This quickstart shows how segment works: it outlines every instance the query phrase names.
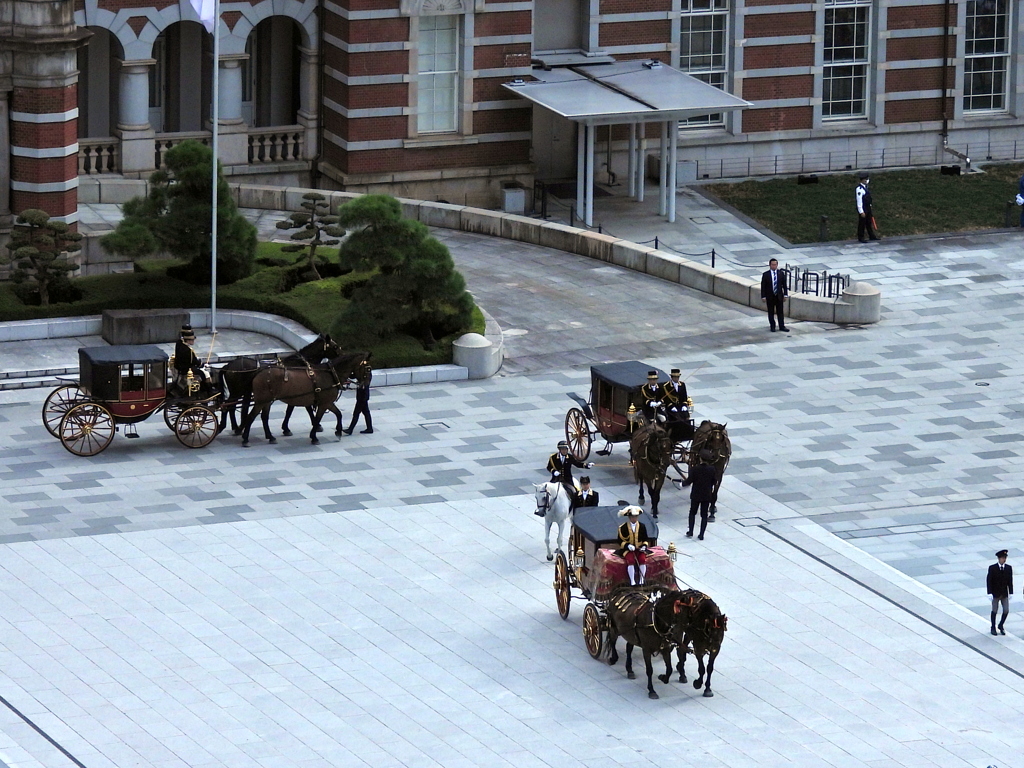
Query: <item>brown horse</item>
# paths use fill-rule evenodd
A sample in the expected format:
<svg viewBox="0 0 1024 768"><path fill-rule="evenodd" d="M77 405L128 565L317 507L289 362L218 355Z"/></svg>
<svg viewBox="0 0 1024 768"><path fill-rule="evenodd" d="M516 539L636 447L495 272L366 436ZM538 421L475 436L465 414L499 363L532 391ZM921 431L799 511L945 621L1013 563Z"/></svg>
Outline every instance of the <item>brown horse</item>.
<svg viewBox="0 0 1024 768"><path fill-rule="evenodd" d="M661 489L665 481L667 469L672 462L673 442L667 430L656 423L648 423L637 429L630 438L630 450L634 471L634 481L639 485L639 503L643 504L645 500L644 489L645 485L651 497L651 512L653 517L657 518Z"/></svg>
<svg viewBox="0 0 1024 768"><path fill-rule="evenodd" d="M368 384L372 377L372 368L368 360L364 360L352 377L354 384L359 385L364 383ZM336 405L332 404L326 409L337 418L335 436L343 435L343 417L341 411ZM289 428L289 422L296 406L288 404L281 429L284 436L289 436L293 434ZM306 406L306 410L311 422L314 418L314 410L312 406ZM322 425L317 428L316 432L323 432ZM339 397L342 390L338 390Z"/></svg>
<svg viewBox="0 0 1024 768"><path fill-rule="evenodd" d="M694 688L699 690L704 683L705 669L704 656L708 657L706 669L706 684L703 697L712 697L711 679L715 660L720 651L727 627L727 618L711 598L697 590L690 589L678 594L679 620L674 627L675 641L679 659L677 666L680 682L686 683L685 666L686 655L691 647L698 664L698 676L693 683Z"/></svg>
<svg viewBox="0 0 1024 768"><path fill-rule="evenodd" d="M677 624L682 606L679 592L669 592L652 602L647 593L623 587L613 595L607 610L609 629L608 646L610 650L609 665L616 665L618 658L616 643L619 635L626 639L626 670L628 679L635 679L631 657L634 646L639 646L643 652L648 685L648 694L651 699L659 698L653 687L653 673L652 658L655 653L660 654L665 662L666 673L657 677L663 684L671 681L671 651L675 644L674 637L678 632Z"/></svg>
<svg viewBox="0 0 1024 768"><path fill-rule="evenodd" d="M717 511L717 498L724 474L731 457L731 444L725 424L717 424L705 419L695 431L691 446L688 463L690 471L697 462L701 449L708 449L712 455L712 463L716 471L716 477L710 509L710 515L715 515Z"/></svg>
<svg viewBox="0 0 1024 768"><path fill-rule="evenodd" d="M351 385L351 377L368 358L368 352L340 354L337 345L331 342L331 346L338 354L325 365L277 366L262 370L253 378L252 387L254 404L245 421L243 428L243 447L248 447L250 427L258 415L268 414L274 400L280 400L290 405L309 406L316 408L309 437L313 444L318 444L317 432L323 415L339 396L340 392ZM272 444L277 441L271 433L265 416L263 420L266 439Z"/></svg>

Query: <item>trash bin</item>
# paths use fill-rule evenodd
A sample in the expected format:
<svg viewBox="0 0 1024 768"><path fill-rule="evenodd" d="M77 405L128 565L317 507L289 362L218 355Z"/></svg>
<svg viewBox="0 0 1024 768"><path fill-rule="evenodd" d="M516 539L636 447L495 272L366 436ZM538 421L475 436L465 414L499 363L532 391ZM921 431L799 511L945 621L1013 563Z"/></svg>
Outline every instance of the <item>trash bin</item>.
<svg viewBox="0 0 1024 768"><path fill-rule="evenodd" d="M502 184L502 211L506 213L524 215L526 211L526 189L516 181Z"/></svg>

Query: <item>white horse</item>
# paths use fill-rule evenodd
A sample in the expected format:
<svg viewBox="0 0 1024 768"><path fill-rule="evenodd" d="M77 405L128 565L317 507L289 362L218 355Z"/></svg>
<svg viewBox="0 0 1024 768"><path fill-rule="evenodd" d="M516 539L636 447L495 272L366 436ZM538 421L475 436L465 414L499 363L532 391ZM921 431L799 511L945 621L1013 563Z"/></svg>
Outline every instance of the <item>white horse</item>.
<svg viewBox="0 0 1024 768"><path fill-rule="evenodd" d="M545 523L545 543L547 551L547 561L554 560L550 544L550 531L553 523L558 525L556 545L558 549L562 548L564 540L564 529L565 523L570 514L571 499L564 485L557 482L548 482L535 486L536 509L538 515L543 514Z"/></svg>

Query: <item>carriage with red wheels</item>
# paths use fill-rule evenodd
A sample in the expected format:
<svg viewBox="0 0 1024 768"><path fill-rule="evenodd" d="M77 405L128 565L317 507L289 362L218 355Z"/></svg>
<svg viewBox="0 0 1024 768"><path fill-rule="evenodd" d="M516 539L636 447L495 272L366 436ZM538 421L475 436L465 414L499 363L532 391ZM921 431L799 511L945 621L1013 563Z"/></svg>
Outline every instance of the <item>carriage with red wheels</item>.
<svg viewBox="0 0 1024 768"><path fill-rule="evenodd" d="M57 387L45 400L42 410L43 424L49 433L58 439L69 452L82 456L93 456L105 450L122 427L126 438L137 438L136 424L159 412L180 443L190 448L201 448L213 441L219 431L217 415L223 403L223 396L219 390L205 391L198 381L190 377L181 382L168 379L168 355L158 347L151 345L87 347L79 350L79 381Z"/></svg>
<svg viewBox="0 0 1024 768"><path fill-rule="evenodd" d="M568 394L578 405L567 412L565 420L565 438L569 445L569 451L580 462L586 461L590 454L592 444L598 436L607 442L598 455L608 455L614 443L628 442L635 430L647 423L643 408L642 388L647 382L648 371L658 371L659 381L668 381L669 377L665 372L640 361L626 361L591 366L591 389L587 400L574 393ZM664 424L676 446L674 460L683 464L687 458L687 442L693 438L694 426L688 402L678 417Z"/></svg>
<svg viewBox="0 0 1024 768"><path fill-rule="evenodd" d="M559 613L564 620L568 617L572 598L586 600L583 618L583 634L587 650L594 659L599 658L604 647L608 626L606 609L613 592L629 584L625 562L616 552L619 546L618 529L622 521L618 506L580 507L574 513L566 552L559 549L556 554L553 586ZM647 557L647 569L645 584L630 588L647 592L653 597L659 592L679 589L674 575L675 547L671 542L667 549L657 545L658 524L645 512L638 518L644 523L651 545ZM574 588L582 592L580 596L571 594Z"/></svg>

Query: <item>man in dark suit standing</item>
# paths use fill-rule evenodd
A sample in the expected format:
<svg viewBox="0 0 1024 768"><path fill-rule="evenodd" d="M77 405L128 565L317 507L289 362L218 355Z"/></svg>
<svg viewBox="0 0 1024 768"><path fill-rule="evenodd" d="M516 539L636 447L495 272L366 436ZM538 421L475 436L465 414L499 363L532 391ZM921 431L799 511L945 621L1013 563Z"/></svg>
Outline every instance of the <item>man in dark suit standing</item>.
<svg viewBox="0 0 1024 768"><path fill-rule="evenodd" d="M788 295L788 290L785 283L785 278L778 269L778 260L773 258L769 261L769 269L762 274L761 293L762 300L766 303L771 332L776 332L776 315L778 319L779 331L789 332L784 321L784 302Z"/></svg>
<svg viewBox="0 0 1024 768"><path fill-rule="evenodd" d="M997 635L996 614L998 607L1002 605L1002 613L998 627L999 634L1005 635L1004 625L1009 611L1009 596L1013 593L1012 576L1012 567L1005 563L1009 552L1005 549L997 552L996 556L998 562L989 566L987 577L987 593L992 597L991 612L991 635Z"/></svg>
<svg viewBox="0 0 1024 768"><path fill-rule="evenodd" d="M599 493L591 488L590 476L581 476L580 481L580 490L578 495L576 507L594 507L599 506Z"/></svg>
<svg viewBox="0 0 1024 768"><path fill-rule="evenodd" d="M715 483L717 476L711 452L705 448L699 452L699 463L692 468L682 486L691 485L691 502L689 514L687 537L692 537L698 508L701 515L701 525L698 539L703 541L708 521L709 510L713 497Z"/></svg>

